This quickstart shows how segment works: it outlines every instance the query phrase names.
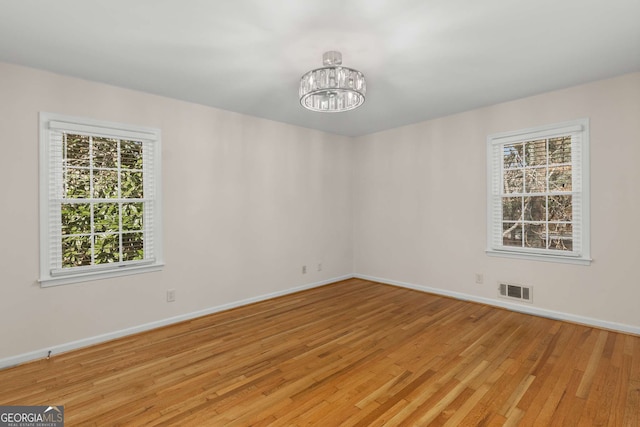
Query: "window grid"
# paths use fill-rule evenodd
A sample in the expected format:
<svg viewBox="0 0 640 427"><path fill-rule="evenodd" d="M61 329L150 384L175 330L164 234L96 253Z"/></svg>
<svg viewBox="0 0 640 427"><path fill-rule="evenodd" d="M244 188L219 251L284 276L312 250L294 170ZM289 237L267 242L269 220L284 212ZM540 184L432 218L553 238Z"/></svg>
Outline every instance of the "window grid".
<svg viewBox="0 0 640 427"><path fill-rule="evenodd" d="M574 121L487 136L487 255L573 263L587 265L591 262L589 255L589 186L588 165L589 141L588 118Z"/></svg>
<svg viewBox="0 0 640 427"><path fill-rule="evenodd" d="M72 160L69 156L68 142L69 134L80 138L80 135L63 132L62 180L63 184L60 205L79 205L87 204L89 208L89 233L62 233L59 248L64 252L64 239L75 238L88 238L90 247L90 262L77 265L68 265L65 261L63 252L55 267L59 269L80 268L104 264L97 259L99 252L98 244L102 238L102 245L111 236L115 236L118 244L117 259L106 263L121 264L131 260L125 257L124 239L125 235L131 235L142 234L141 244L144 255L147 251L145 249L145 222L144 217L146 198L124 198L122 190L122 175L123 171L122 162L122 139L108 138L115 143L116 153L116 159L115 167L106 167L96 165L95 143L97 138L91 135L88 136L88 165L82 166L70 164ZM117 230L97 230L95 213L100 204L113 204L117 206ZM81 172L87 170L89 179L89 193L84 197L69 197L70 176L69 172L75 170ZM95 182L100 171L116 173L116 197L95 197L97 193ZM141 228L133 230L124 230L123 217L123 209L133 204L139 204L143 207L141 211L142 223ZM140 169L132 167L125 170L129 173L139 173L142 177L142 194L144 194L145 173L144 168ZM128 141L140 145L143 152L143 160L145 153L144 144L140 141ZM136 238L132 237L128 242L134 242Z"/></svg>
<svg viewBox="0 0 640 427"><path fill-rule="evenodd" d="M519 246L523 248L532 247L550 250L572 250L572 245L565 247L565 242L573 239L573 232L570 237L559 234L556 238L556 245L563 244L560 248L552 246L554 242L550 226L555 226L556 230L562 228L558 226L573 224L572 220L550 220L549 206L552 197L572 197L572 193L564 191L551 191L549 180L551 168L558 168L568 170L571 175L572 169L572 163L568 162L551 163L550 140L555 140L561 144L559 150L565 151L565 147L569 146L569 156L571 152L571 136L566 136L511 143L503 145L502 180L502 205L504 209L505 199L520 198L520 215L518 219L512 218L506 220L502 217L503 244L507 246L517 246L505 241L506 230L511 232L520 228L520 242ZM544 197L544 219L533 220L525 218L530 199ZM504 173L509 171L522 172L522 191L516 191L508 192L507 184ZM541 239L545 247L537 245L532 246L528 245L527 230L533 229L536 224L544 227ZM544 190L536 191L535 187L530 188L527 171L541 171L544 176ZM544 142L544 163L527 161L529 157L536 157L536 145L540 146ZM507 165L508 153L523 153L520 156L516 155L514 160ZM528 156L529 148L532 144L534 154Z"/></svg>
<svg viewBox="0 0 640 427"><path fill-rule="evenodd" d="M118 254L116 262L121 263L126 261L124 254L123 240L124 234L134 235L139 232L143 235L142 248L144 254L144 221L141 229L125 231L123 227L123 208L133 203L141 203L144 211L144 199L137 198L133 199L124 199L122 193L122 144L120 139L111 139L115 144L117 161L114 167L101 167L96 165L96 157L94 151L96 142L93 136L88 136L88 166L78 166L70 165L73 159L69 157L68 142L69 133L64 133L63 177L64 188L62 196L65 205L76 204L89 204L90 224L89 233L65 233L61 239L89 237L91 259L89 264L81 265L94 265L98 264L96 257L97 245L100 238L107 239L109 235L115 235L118 242ZM117 198L95 198L96 190L94 185L96 177L96 171L111 171L116 172L117 181L116 188ZM117 205L118 219L118 226L117 231L111 230L104 230L96 231L96 222L95 213L98 206L109 203ZM89 171L89 193L86 198L69 198L69 170ZM143 169L132 168L128 171L141 173L144 181L144 174ZM61 258L58 268L71 268L71 265L64 265L64 260ZM65 246L62 239L60 244Z"/></svg>
<svg viewBox="0 0 640 427"><path fill-rule="evenodd" d="M161 131L157 129L71 116L40 112L40 282L42 287L47 287L160 270L163 266L162 245L161 157ZM63 268L64 251L63 239L73 254ZM66 143L70 134L77 137L72 146Z"/></svg>

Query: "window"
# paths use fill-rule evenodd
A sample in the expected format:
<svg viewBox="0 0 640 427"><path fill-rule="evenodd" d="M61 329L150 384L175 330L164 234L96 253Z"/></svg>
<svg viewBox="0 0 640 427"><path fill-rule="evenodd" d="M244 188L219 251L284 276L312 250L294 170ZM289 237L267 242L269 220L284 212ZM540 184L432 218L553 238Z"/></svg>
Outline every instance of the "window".
<svg viewBox="0 0 640 427"><path fill-rule="evenodd" d="M492 255L583 264L590 264L589 241L589 201L588 156L589 152L588 119L520 131L497 134L488 136L488 254Z"/></svg>
<svg viewBox="0 0 640 427"><path fill-rule="evenodd" d="M156 270L162 267L160 175L160 130L44 113L40 113L40 263L41 267L40 282L43 287Z"/></svg>

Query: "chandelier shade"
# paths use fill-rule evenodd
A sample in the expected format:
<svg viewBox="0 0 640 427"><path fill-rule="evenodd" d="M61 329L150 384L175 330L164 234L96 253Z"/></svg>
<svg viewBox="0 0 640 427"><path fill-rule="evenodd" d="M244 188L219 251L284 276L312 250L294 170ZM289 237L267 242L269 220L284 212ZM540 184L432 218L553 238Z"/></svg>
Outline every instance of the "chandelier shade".
<svg viewBox="0 0 640 427"><path fill-rule="evenodd" d="M312 70L303 75L300 82L299 95L301 105L310 110L318 112L342 112L352 110L362 105L365 101L366 85L364 76L360 71L342 66L342 56L340 52L330 51L323 54L323 63L324 67Z"/></svg>

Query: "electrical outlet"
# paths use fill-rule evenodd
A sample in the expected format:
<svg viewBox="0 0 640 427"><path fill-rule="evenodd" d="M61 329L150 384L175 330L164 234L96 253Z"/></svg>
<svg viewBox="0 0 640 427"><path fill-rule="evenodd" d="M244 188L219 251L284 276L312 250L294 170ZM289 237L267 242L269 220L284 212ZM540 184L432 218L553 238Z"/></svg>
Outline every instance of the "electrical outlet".
<svg viewBox="0 0 640 427"><path fill-rule="evenodd" d="M176 297L175 293L175 289L168 289L166 295L167 302L174 302Z"/></svg>
<svg viewBox="0 0 640 427"><path fill-rule="evenodd" d="M483 274L479 273L476 273L475 276L475 283L478 284L483 284Z"/></svg>
<svg viewBox="0 0 640 427"><path fill-rule="evenodd" d="M318 263L317 267L317 271L322 271L322 263Z"/></svg>
<svg viewBox="0 0 640 427"><path fill-rule="evenodd" d="M304 265L302 267L302 274L306 274L307 272L307 267L308 266Z"/></svg>

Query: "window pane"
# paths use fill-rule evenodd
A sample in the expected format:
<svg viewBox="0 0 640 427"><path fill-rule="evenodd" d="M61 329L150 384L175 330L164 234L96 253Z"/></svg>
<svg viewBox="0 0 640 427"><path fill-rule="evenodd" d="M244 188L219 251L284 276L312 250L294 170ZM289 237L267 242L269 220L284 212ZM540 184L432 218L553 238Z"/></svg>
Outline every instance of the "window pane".
<svg viewBox="0 0 640 427"><path fill-rule="evenodd" d="M517 144L510 144L503 147L503 162L505 170L506 169L523 167L523 143Z"/></svg>
<svg viewBox="0 0 640 427"><path fill-rule="evenodd" d="M39 280L42 287L61 285L160 269L163 264L161 216L156 211L162 200L160 168L154 161L159 158L161 146L161 130L52 113L41 112L38 116L41 134L38 140L40 152L39 173L39 241L40 245Z"/></svg>
<svg viewBox="0 0 640 427"><path fill-rule="evenodd" d="M549 196L549 221L572 221L572 196L569 195L565 196Z"/></svg>
<svg viewBox="0 0 640 427"><path fill-rule="evenodd" d="M487 205L488 209L487 236L488 252L495 256L518 257L529 259L551 259L572 264L586 264L590 262L589 204L583 202L589 190L589 179L585 180L589 165L582 164L589 157L588 118L572 121L489 135L487 139Z"/></svg>
<svg viewBox="0 0 640 427"><path fill-rule="evenodd" d="M525 209L524 219L528 221L546 221L546 196L535 196L533 197L526 197L524 200L524 211Z"/></svg>
<svg viewBox="0 0 640 427"><path fill-rule="evenodd" d="M143 164L142 149L142 143L138 141L130 141L122 140L121 143L121 167L124 169L142 169Z"/></svg>
<svg viewBox="0 0 640 427"><path fill-rule="evenodd" d="M549 163L552 164L567 163L571 163L571 137L567 136L568 137L553 138L549 139Z"/></svg>
<svg viewBox="0 0 640 427"><path fill-rule="evenodd" d="M522 197L506 197L502 199L503 213L503 220L508 221L516 221L521 219L522 211Z"/></svg>
<svg viewBox="0 0 640 427"><path fill-rule="evenodd" d="M549 241L550 239L549 249L567 251L573 250L573 245L572 224L549 224Z"/></svg>
<svg viewBox="0 0 640 427"><path fill-rule="evenodd" d="M62 235L81 234L89 234L91 231L91 225L90 204L67 204L63 203L61 206L61 213Z"/></svg>
<svg viewBox="0 0 640 427"><path fill-rule="evenodd" d="M67 169L64 178L64 184L65 198L89 198L90 186L90 169Z"/></svg>
<svg viewBox="0 0 640 427"><path fill-rule="evenodd" d="M143 176L142 172L128 172L121 172L121 189L123 198L143 198Z"/></svg>
<svg viewBox="0 0 640 427"><path fill-rule="evenodd" d="M525 161L527 166L538 166L547 164L547 153L546 140L539 140L535 141L531 141L526 143L525 150Z"/></svg>
<svg viewBox="0 0 640 427"><path fill-rule="evenodd" d="M90 165L89 155L90 139L88 136L84 136L72 134L66 134L63 151L63 160L67 166L72 166L89 167Z"/></svg>
<svg viewBox="0 0 640 427"><path fill-rule="evenodd" d="M549 191L553 192L558 191L572 191L572 173L571 166L560 166L558 167L549 168Z"/></svg>
<svg viewBox="0 0 640 427"><path fill-rule="evenodd" d="M537 168L533 169L525 169L525 191L529 193L538 193L547 191L546 174L546 168Z"/></svg>
<svg viewBox="0 0 640 427"><path fill-rule="evenodd" d="M118 175L117 171L94 170L94 198L118 198Z"/></svg>
<svg viewBox="0 0 640 427"><path fill-rule="evenodd" d="M106 263L119 262L119 234L101 234L95 236L95 264L101 264Z"/></svg>
<svg viewBox="0 0 640 427"><path fill-rule="evenodd" d="M519 170L505 170L504 173L503 185L505 194L514 193L523 193L523 170L521 169Z"/></svg>
<svg viewBox="0 0 640 427"><path fill-rule="evenodd" d="M88 236L76 236L74 237L63 237L61 241L62 245L62 267L65 268L82 266L87 265L91 265L91 238Z"/></svg>
<svg viewBox="0 0 640 427"><path fill-rule="evenodd" d="M143 203L122 203L122 231L134 231L143 229Z"/></svg>
<svg viewBox="0 0 640 427"><path fill-rule="evenodd" d="M143 233L124 233L122 236L122 243L123 261L141 260L144 259Z"/></svg>
<svg viewBox="0 0 640 427"><path fill-rule="evenodd" d="M119 232L119 220L118 203L96 203L94 206L94 226L95 232L105 233L106 232Z"/></svg>
<svg viewBox="0 0 640 427"><path fill-rule="evenodd" d="M117 168L118 152L118 141L115 139L93 137L93 145L94 167L99 168Z"/></svg>
<svg viewBox="0 0 640 427"><path fill-rule="evenodd" d="M503 222L503 246L511 246L522 247L522 225L519 223Z"/></svg>
<svg viewBox="0 0 640 427"><path fill-rule="evenodd" d="M547 235L546 234L546 224L531 224L527 223L523 225L524 229L525 243L525 247L536 248L546 248Z"/></svg>

